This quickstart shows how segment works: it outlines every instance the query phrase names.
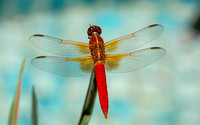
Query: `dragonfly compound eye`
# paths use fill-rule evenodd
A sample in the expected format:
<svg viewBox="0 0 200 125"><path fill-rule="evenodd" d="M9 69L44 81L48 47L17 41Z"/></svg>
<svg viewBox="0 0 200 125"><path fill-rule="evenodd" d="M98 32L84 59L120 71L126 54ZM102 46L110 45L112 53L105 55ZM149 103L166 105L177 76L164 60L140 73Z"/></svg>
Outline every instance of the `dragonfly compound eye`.
<svg viewBox="0 0 200 125"><path fill-rule="evenodd" d="M100 27L99 26L95 26L95 31L100 35L102 31Z"/></svg>
<svg viewBox="0 0 200 125"><path fill-rule="evenodd" d="M89 27L87 32L88 36L92 36L92 33L95 32L96 32L100 35L102 31L100 27L98 26L93 25Z"/></svg>
<svg viewBox="0 0 200 125"><path fill-rule="evenodd" d="M93 27L91 27L93 26L89 27L87 32L88 36L92 36L93 31Z"/></svg>

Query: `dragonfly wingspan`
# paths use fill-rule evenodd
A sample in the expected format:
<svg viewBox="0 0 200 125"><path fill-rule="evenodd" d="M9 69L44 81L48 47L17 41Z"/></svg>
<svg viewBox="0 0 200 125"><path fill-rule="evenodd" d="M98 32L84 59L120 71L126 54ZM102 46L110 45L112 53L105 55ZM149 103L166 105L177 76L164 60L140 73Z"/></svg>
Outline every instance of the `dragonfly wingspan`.
<svg viewBox="0 0 200 125"><path fill-rule="evenodd" d="M162 25L156 24L154 24L146 27L138 31L131 34L114 39L105 43L105 49L106 53L124 52L133 51L133 50L138 48L156 39L160 34L163 30L164 29Z"/></svg>
<svg viewBox="0 0 200 125"><path fill-rule="evenodd" d="M90 55L89 44L86 43L73 41L65 40L60 39L48 36L47 35L35 34L30 37L29 40L33 45L41 49L42 50L58 55L67 56Z"/></svg>
<svg viewBox="0 0 200 125"><path fill-rule="evenodd" d="M162 48L158 47L150 47L152 48L148 48L136 51L126 53L116 54L108 54L106 55L105 64L106 70L112 72L128 72L138 70L158 60L165 55L166 51Z"/></svg>
<svg viewBox="0 0 200 125"><path fill-rule="evenodd" d="M65 57L47 56L41 56L37 57L32 60L32 64L36 67L40 69L48 72L58 74L56 75L67 76L83 76L89 74L93 69L94 64L93 60L91 56L85 57L66 58Z"/></svg>

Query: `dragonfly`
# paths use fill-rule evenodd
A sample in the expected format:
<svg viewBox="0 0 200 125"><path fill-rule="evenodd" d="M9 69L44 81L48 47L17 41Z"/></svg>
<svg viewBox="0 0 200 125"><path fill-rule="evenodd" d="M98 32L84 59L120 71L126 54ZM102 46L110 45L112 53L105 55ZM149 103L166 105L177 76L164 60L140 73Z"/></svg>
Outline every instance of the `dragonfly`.
<svg viewBox="0 0 200 125"><path fill-rule="evenodd" d="M46 51L59 56L39 56L32 59L32 64L36 67L42 70L64 76L68 77L73 76L81 76L91 74L93 68L95 73L100 106L105 118L107 118L109 104L106 77L106 71L118 73L135 71L140 69L158 60L166 54L166 52L163 48L159 47L151 47L137 50L144 45L156 39L161 33L164 29L162 25L158 24L153 24L133 33L114 39L104 43L104 41L101 37L102 29L98 26L92 25L88 28L87 33L89 40L89 44L84 42L65 40L45 35L39 34L32 35L29 39L30 43L42 50Z"/></svg>

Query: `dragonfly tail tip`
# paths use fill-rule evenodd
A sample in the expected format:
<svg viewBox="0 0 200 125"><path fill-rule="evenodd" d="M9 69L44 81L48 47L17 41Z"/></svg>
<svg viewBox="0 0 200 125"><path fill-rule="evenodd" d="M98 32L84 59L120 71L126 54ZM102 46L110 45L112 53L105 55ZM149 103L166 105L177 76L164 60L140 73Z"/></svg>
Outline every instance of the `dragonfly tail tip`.
<svg viewBox="0 0 200 125"><path fill-rule="evenodd" d="M107 112L103 112L106 119L107 119Z"/></svg>

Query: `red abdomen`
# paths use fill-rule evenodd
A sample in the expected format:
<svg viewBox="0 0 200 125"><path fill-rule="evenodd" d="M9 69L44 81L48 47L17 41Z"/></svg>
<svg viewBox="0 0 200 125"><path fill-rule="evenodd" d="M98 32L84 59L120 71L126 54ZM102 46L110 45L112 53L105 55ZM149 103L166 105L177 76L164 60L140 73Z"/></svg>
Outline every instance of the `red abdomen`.
<svg viewBox="0 0 200 125"><path fill-rule="evenodd" d="M95 62L95 72L97 84L97 86L99 98L100 103L102 111L103 111L105 118L107 118L108 106L108 94L107 89L106 78L105 69L103 61L102 61L98 60L100 61Z"/></svg>

